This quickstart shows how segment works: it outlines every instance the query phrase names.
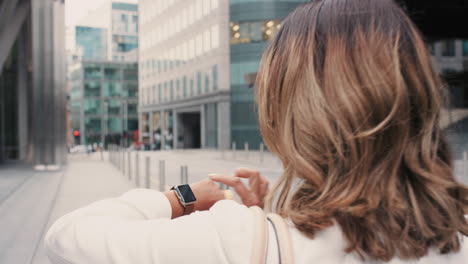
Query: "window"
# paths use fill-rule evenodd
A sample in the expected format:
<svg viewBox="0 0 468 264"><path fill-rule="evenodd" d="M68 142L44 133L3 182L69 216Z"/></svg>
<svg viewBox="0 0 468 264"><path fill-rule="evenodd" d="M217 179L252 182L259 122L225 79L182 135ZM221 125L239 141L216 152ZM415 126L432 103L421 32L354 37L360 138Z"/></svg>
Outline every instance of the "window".
<svg viewBox="0 0 468 264"><path fill-rule="evenodd" d="M105 79L110 80L119 80L120 78L120 73L118 69L106 68L105 67L104 72Z"/></svg>
<svg viewBox="0 0 468 264"><path fill-rule="evenodd" d="M138 71L135 69L124 69L123 72L123 79L127 81L130 80L138 80Z"/></svg>
<svg viewBox="0 0 468 264"><path fill-rule="evenodd" d="M200 95L201 93L202 87L201 89L202 85L201 72L197 72L197 95Z"/></svg>
<svg viewBox="0 0 468 264"><path fill-rule="evenodd" d="M203 38L202 34L199 34L196 39L196 56L198 56L202 54L203 48L203 41L202 36Z"/></svg>
<svg viewBox="0 0 468 264"><path fill-rule="evenodd" d="M119 100L112 99L107 102L107 111L108 115L119 115L120 113L120 108L121 104L120 100Z"/></svg>
<svg viewBox="0 0 468 264"><path fill-rule="evenodd" d="M122 95L121 83L119 82L107 82L103 83L103 96L108 97L117 97Z"/></svg>
<svg viewBox="0 0 468 264"><path fill-rule="evenodd" d="M203 14L204 16L208 14L210 11L210 0L203 0Z"/></svg>
<svg viewBox="0 0 468 264"><path fill-rule="evenodd" d="M197 20L201 18L203 11L203 5L202 1L204 0L195 0L196 2L196 8L195 19Z"/></svg>
<svg viewBox="0 0 468 264"><path fill-rule="evenodd" d="M102 72L100 68L101 67L86 66L84 69L84 78L87 79L98 79L102 77Z"/></svg>
<svg viewBox="0 0 468 264"><path fill-rule="evenodd" d="M210 32L209 30L206 30L203 35L203 43L204 41L203 45L204 47L203 52L207 52L211 49L211 45Z"/></svg>
<svg viewBox="0 0 468 264"><path fill-rule="evenodd" d="M170 82L170 99L171 101L174 100L174 83L172 79Z"/></svg>
<svg viewBox="0 0 468 264"><path fill-rule="evenodd" d="M85 124L85 129L87 134L100 133L101 129L101 120L100 118L92 117L86 117L84 122Z"/></svg>
<svg viewBox="0 0 468 264"><path fill-rule="evenodd" d="M189 60L195 57L195 40L193 39L192 38L189 42L189 47L188 58Z"/></svg>
<svg viewBox="0 0 468 264"><path fill-rule="evenodd" d="M218 1L220 0L211 0L211 8L212 10L218 8L218 3L219 5Z"/></svg>
<svg viewBox="0 0 468 264"><path fill-rule="evenodd" d="M231 44L249 43L254 42L259 42L266 41L272 38L279 30L281 26L281 20L271 20L267 21L262 21L240 22L230 22L231 32Z"/></svg>
<svg viewBox="0 0 468 264"><path fill-rule="evenodd" d="M218 90L218 68L216 64L212 66L212 73L213 89L214 91Z"/></svg>
<svg viewBox="0 0 468 264"><path fill-rule="evenodd" d="M206 74L205 77L205 93L209 93L210 87L210 83L208 74Z"/></svg>
<svg viewBox="0 0 468 264"><path fill-rule="evenodd" d="M163 85L159 84L158 85L158 102L162 102L162 88L161 86Z"/></svg>
<svg viewBox="0 0 468 264"><path fill-rule="evenodd" d="M442 56L451 57L455 56L455 41L453 40L444 40L446 41L442 41L441 45L442 49Z"/></svg>
<svg viewBox="0 0 468 264"><path fill-rule="evenodd" d="M101 96L101 89L100 82L96 81L86 81L84 85L84 96L87 97L97 97Z"/></svg>
<svg viewBox="0 0 468 264"><path fill-rule="evenodd" d="M84 102L84 111L85 115L94 114L100 114L101 112L101 100L99 99L85 99Z"/></svg>
<svg viewBox="0 0 468 264"><path fill-rule="evenodd" d="M180 99L180 82L178 78L176 81L176 98L179 99Z"/></svg>
<svg viewBox="0 0 468 264"><path fill-rule="evenodd" d="M193 96L194 94L194 81L191 77L190 82L190 96Z"/></svg>
<svg viewBox="0 0 468 264"><path fill-rule="evenodd" d="M183 78L183 97L185 98L187 95L187 79L185 75Z"/></svg>
<svg viewBox="0 0 468 264"><path fill-rule="evenodd" d="M167 101L167 97L168 93L167 88L168 90L167 83L168 82L164 82L164 101Z"/></svg>
<svg viewBox="0 0 468 264"><path fill-rule="evenodd" d="M213 25L211 28L211 47L214 49L219 47L219 26L217 25Z"/></svg>

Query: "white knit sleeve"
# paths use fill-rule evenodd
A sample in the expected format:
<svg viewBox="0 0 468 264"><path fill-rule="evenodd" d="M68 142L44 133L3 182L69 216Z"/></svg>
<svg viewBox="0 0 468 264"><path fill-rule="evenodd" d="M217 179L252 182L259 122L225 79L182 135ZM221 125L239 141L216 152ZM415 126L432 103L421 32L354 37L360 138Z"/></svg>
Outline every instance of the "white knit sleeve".
<svg viewBox="0 0 468 264"><path fill-rule="evenodd" d="M253 231L253 217L248 208L231 201L222 201L213 206L210 211L196 212L190 215L171 220L171 206L164 194L151 190L137 189L128 192L120 197L97 202L63 216L54 223L46 235L45 242L49 257L53 263L68 263L105 264L109 263L122 264L126 263L151 264L162 263L166 264L175 263L247 263L249 258Z"/></svg>

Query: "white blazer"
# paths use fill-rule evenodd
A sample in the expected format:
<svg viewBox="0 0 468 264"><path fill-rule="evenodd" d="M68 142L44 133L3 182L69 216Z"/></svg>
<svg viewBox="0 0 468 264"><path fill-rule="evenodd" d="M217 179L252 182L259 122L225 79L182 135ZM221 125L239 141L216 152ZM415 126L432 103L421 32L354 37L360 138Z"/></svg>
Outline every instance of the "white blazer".
<svg viewBox="0 0 468 264"><path fill-rule="evenodd" d="M134 189L117 198L102 200L63 216L54 223L46 235L45 242L49 257L53 263L96 264L153 264L160 263L169 264L173 263L228 264L249 264L254 238L254 215L248 208L234 201L226 200L218 202L208 211L196 212L190 215L171 220L171 206L164 194L153 190ZM346 241L338 227L334 226L317 234L314 240L307 238L291 225L290 229L296 263L338 264L345 263L364 263L354 254L345 254ZM441 255L432 250L428 256L416 261L403 261L396 258L388 263L441 264L468 264L468 244L465 237L460 253ZM275 236L270 236L268 248L268 263L278 263ZM270 225L270 233L274 232Z"/></svg>

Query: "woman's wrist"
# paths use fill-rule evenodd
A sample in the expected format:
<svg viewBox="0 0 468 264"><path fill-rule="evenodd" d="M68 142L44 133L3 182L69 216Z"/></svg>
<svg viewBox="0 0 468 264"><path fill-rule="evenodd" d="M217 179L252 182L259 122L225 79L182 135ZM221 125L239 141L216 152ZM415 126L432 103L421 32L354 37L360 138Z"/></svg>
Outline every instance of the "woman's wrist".
<svg viewBox="0 0 468 264"><path fill-rule="evenodd" d="M173 219L182 216L184 212L184 208L180 202L179 199L176 194L175 191L171 190L172 191L168 191L164 192L165 197L166 196L170 203L172 211L172 213L171 218Z"/></svg>

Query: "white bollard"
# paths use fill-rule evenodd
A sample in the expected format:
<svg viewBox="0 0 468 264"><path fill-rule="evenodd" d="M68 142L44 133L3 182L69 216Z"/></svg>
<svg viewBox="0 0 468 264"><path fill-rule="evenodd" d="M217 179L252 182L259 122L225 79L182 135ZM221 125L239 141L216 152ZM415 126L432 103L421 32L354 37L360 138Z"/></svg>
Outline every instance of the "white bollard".
<svg viewBox="0 0 468 264"><path fill-rule="evenodd" d="M165 191L165 162L164 160L160 160L159 163L159 189L161 192Z"/></svg>
<svg viewBox="0 0 468 264"><path fill-rule="evenodd" d="M249 143L247 142L244 143L244 147L245 157L247 161L249 158Z"/></svg>
<svg viewBox="0 0 468 264"><path fill-rule="evenodd" d="M139 166L139 154L137 150L135 160L135 183L136 187L140 187Z"/></svg>
<svg viewBox="0 0 468 264"><path fill-rule="evenodd" d="M127 154L127 160L128 164L127 165L127 170L128 178L130 181L132 177L131 174L132 176L131 165L131 151L128 151Z"/></svg>
<svg viewBox="0 0 468 264"><path fill-rule="evenodd" d="M181 185L186 184L185 179L185 170L184 166L181 166L180 169L180 183Z"/></svg>
<svg viewBox="0 0 468 264"><path fill-rule="evenodd" d="M236 144L234 141L232 144L232 151L233 159L236 159Z"/></svg>
<svg viewBox="0 0 468 264"><path fill-rule="evenodd" d="M121 148L121 168L122 166L121 170L123 175L125 175L126 171L126 162L125 157L126 157L125 153L125 149L123 148Z"/></svg>
<svg viewBox="0 0 468 264"><path fill-rule="evenodd" d="M145 159L146 176L145 179L145 187L148 189L152 188L151 187L151 183L150 170L150 158L148 155Z"/></svg>

